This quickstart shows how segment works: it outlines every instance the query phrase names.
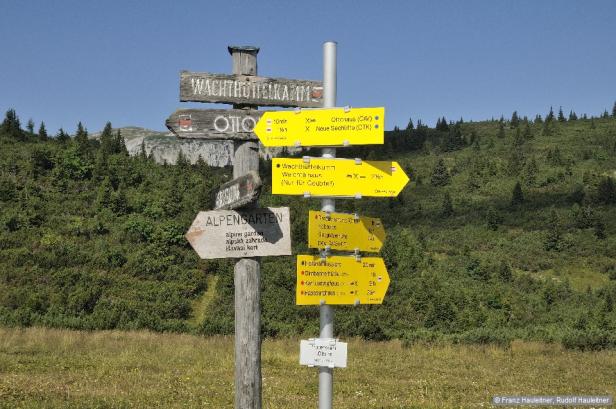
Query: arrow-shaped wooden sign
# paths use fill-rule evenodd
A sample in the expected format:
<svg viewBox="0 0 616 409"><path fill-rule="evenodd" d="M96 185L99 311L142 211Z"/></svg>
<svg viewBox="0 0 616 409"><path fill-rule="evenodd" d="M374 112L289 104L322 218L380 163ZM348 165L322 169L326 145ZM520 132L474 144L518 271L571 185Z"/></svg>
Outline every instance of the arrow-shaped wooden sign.
<svg viewBox="0 0 616 409"><path fill-rule="evenodd" d="M257 171L250 171L250 172L220 186L213 194L214 210L224 209L235 209L246 205L258 199L262 183Z"/></svg>
<svg viewBox="0 0 616 409"><path fill-rule="evenodd" d="M328 213L320 211L309 211L308 236L308 244L309 248L340 250L376 252L380 251L385 239L385 230L380 219L376 218L340 213Z"/></svg>
<svg viewBox="0 0 616 409"><path fill-rule="evenodd" d="M352 256L334 256L323 259L319 256L303 255L298 255L296 270L296 305L343 304L349 305L356 304L382 304L386 292L390 283L390 279L382 258L374 257L369 257L357 259Z"/></svg>
<svg viewBox="0 0 616 409"><path fill-rule="evenodd" d="M323 99L323 83L319 81L284 79L286 78L270 78L248 75L232 75L182 71L180 75L180 101L211 102L265 106L300 107L310 108L321 107Z"/></svg>
<svg viewBox="0 0 616 409"><path fill-rule="evenodd" d="M384 138L384 108L345 108L305 109L294 111L272 111L264 113L253 130L264 146L270 147L279 146L340 146L374 144L383 144Z"/></svg>
<svg viewBox="0 0 616 409"><path fill-rule="evenodd" d="M257 136L253 132L254 127L265 111L233 109L226 110L220 109L181 109L172 113L166 121L167 128L178 137L183 138L214 139L234 139L238 140L257 139Z"/></svg>
<svg viewBox="0 0 616 409"><path fill-rule="evenodd" d="M408 177L397 162L385 161L362 161L358 159L335 159L312 158L306 157L302 159L278 158L272 158L272 194L278 194L334 197L352 197L359 198L363 196L382 197L396 197L408 182Z"/></svg>

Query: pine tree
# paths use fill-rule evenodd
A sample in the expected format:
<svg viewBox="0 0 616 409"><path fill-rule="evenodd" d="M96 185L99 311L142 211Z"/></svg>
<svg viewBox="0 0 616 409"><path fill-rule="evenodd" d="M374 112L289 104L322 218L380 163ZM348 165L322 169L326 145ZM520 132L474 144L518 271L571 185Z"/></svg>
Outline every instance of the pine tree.
<svg viewBox="0 0 616 409"><path fill-rule="evenodd" d="M118 129L114 138L113 139L112 143L113 147L112 149L113 153L117 153L122 154L126 156L128 156L128 152L126 146L125 141L122 135L121 136L121 131L122 130Z"/></svg>
<svg viewBox="0 0 616 409"><path fill-rule="evenodd" d="M526 141L526 138L523 137L521 133L519 126L518 128L516 128L515 134L513 142L513 146L515 147L519 147L523 146Z"/></svg>
<svg viewBox="0 0 616 409"><path fill-rule="evenodd" d="M502 139L503 138L505 137L505 131L504 124L503 122L499 122L499 127L497 137Z"/></svg>
<svg viewBox="0 0 616 409"><path fill-rule="evenodd" d="M554 120L554 114L552 106L551 105L548 115L546 117L546 122L550 122Z"/></svg>
<svg viewBox="0 0 616 409"><path fill-rule="evenodd" d="M543 122L542 116L539 114L538 113L535 117L535 118L534 122L539 124Z"/></svg>
<svg viewBox="0 0 616 409"><path fill-rule="evenodd" d="M566 122L566 118L565 117L561 106L559 110L558 117L558 121L561 122Z"/></svg>
<svg viewBox="0 0 616 409"><path fill-rule="evenodd" d="M148 155L145 146L145 141L142 141L140 148L139 158L143 160L147 160L148 159Z"/></svg>
<svg viewBox="0 0 616 409"><path fill-rule="evenodd" d="M597 221L594 227L594 233L597 239L602 240L606 239L607 238L605 223L601 221Z"/></svg>
<svg viewBox="0 0 616 409"><path fill-rule="evenodd" d="M495 208L491 207L487 210L486 214L486 218L485 216L487 226L489 229L494 231L498 230L499 225L503 222L503 218L502 217Z"/></svg>
<svg viewBox="0 0 616 409"><path fill-rule="evenodd" d="M105 177L99 187L97 192L96 203L97 208L100 210L110 207L112 198L113 188L109 178Z"/></svg>
<svg viewBox="0 0 616 409"><path fill-rule="evenodd" d="M511 206L516 206L521 205L524 201L524 197L519 180L514 187L512 193Z"/></svg>
<svg viewBox="0 0 616 409"><path fill-rule="evenodd" d="M107 122L100 136L100 145L101 143L100 149L104 151L109 154L113 154L114 142L113 144L112 126L110 122Z"/></svg>
<svg viewBox="0 0 616 409"><path fill-rule="evenodd" d="M181 149L180 149L177 156L176 163L179 169L185 169L188 167L189 163L185 155Z"/></svg>
<svg viewBox="0 0 616 409"><path fill-rule="evenodd" d="M34 134L34 121L31 119L29 119L27 125L27 130L30 136L33 136Z"/></svg>
<svg viewBox="0 0 616 409"><path fill-rule="evenodd" d="M81 122L78 122L77 128L75 136L75 140L77 144L77 149L80 155L84 156L89 153L89 147L88 134Z"/></svg>
<svg viewBox="0 0 616 409"><path fill-rule="evenodd" d="M514 111L511 118L510 124L511 128L517 128L519 125L519 119L517 111Z"/></svg>
<svg viewBox="0 0 616 409"><path fill-rule="evenodd" d="M446 192L443 197L443 199L441 205L441 215L444 217L448 217L452 215L453 215L454 211L452 201L449 192Z"/></svg>
<svg viewBox="0 0 616 409"><path fill-rule="evenodd" d="M526 186L531 187L535 185L538 171L538 167L534 156L533 155L527 163L525 167L524 177L524 181Z"/></svg>
<svg viewBox="0 0 616 409"><path fill-rule="evenodd" d="M24 140L24 135L22 130L19 118L16 113L15 109L8 109L5 115L5 118L0 126L0 131L4 134L12 138L20 140Z"/></svg>
<svg viewBox="0 0 616 409"><path fill-rule="evenodd" d="M432 172L431 177L431 184L434 186L447 186L450 182L450 175L448 170L442 158L440 158L437 163Z"/></svg>
<svg viewBox="0 0 616 409"><path fill-rule="evenodd" d="M576 121L578 118L576 114L573 110L571 110L569 116L569 121Z"/></svg>
<svg viewBox="0 0 616 409"><path fill-rule="evenodd" d="M608 109L605 109L602 115L602 118L605 119L609 118L609 114L607 110Z"/></svg>
<svg viewBox="0 0 616 409"><path fill-rule="evenodd" d="M66 144L69 140L70 142L70 135L67 134L63 129L64 128L60 128L56 136L56 140L60 143L62 144ZM43 125L42 122L41 125ZM39 133L40 135L40 130Z"/></svg>
<svg viewBox="0 0 616 409"><path fill-rule="evenodd" d="M412 118L409 118L408 124L407 125L406 130L413 130L414 128L414 126Z"/></svg>
<svg viewBox="0 0 616 409"><path fill-rule="evenodd" d="M615 101L612 109L612 117L615 118L616 118L616 103Z"/></svg>
<svg viewBox="0 0 616 409"><path fill-rule="evenodd" d="M533 139L533 134L529 123L527 122L526 122L523 135L524 139L528 140Z"/></svg>
<svg viewBox="0 0 616 409"><path fill-rule="evenodd" d="M43 121L42 120L38 131L38 135L39 139L43 140L43 141L48 139L48 135Z"/></svg>

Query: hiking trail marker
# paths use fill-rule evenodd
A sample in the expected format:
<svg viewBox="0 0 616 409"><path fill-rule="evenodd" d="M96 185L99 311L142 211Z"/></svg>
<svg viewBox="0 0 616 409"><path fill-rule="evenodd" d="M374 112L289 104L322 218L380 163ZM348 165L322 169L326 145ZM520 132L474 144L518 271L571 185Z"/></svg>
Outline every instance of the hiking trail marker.
<svg viewBox="0 0 616 409"><path fill-rule="evenodd" d="M380 219L371 217L359 216L357 214L329 213L309 210L308 237L308 246L312 248L332 250L362 251L371 252L379 252L383 245L385 238L385 231Z"/></svg>
<svg viewBox="0 0 616 409"><path fill-rule="evenodd" d="M222 110L224 109L180 109L171 114L165 123L168 129L178 137L183 138L212 139L212 140L229 139L240 140L257 139L257 137L253 132L254 127L264 111L236 109Z"/></svg>
<svg viewBox="0 0 616 409"><path fill-rule="evenodd" d="M220 186L213 194L214 210L227 209L235 209L249 204L258 199L262 185L261 180L257 172L253 170L239 177Z"/></svg>
<svg viewBox="0 0 616 409"><path fill-rule="evenodd" d="M201 259L232 258L283 255L291 255L291 245L289 207L279 208L249 209L240 211L226 210L204 211L199 212L185 236Z"/></svg>
<svg viewBox="0 0 616 409"><path fill-rule="evenodd" d="M386 292L390 283L390 279L382 258L376 257L330 256L323 258L319 256L303 255L298 255L296 267L296 305L319 305L323 304L336 305L382 304Z"/></svg>
<svg viewBox="0 0 616 409"><path fill-rule="evenodd" d="M272 158L272 194L279 194L313 196L359 198L364 196L381 197L396 197L409 181L408 177L397 162L385 161L363 161L359 159L317 158L304 157L303 159L285 158Z"/></svg>
<svg viewBox="0 0 616 409"><path fill-rule="evenodd" d="M338 367L342 368L346 368L347 364L347 343L341 342L337 339L331 338L310 338L309 340L300 340L300 365L306 365L310 367L318 366L322 366L330 368Z"/></svg>
<svg viewBox="0 0 616 409"><path fill-rule="evenodd" d="M339 108L305 109L290 111L275 111L265 112L254 127L254 132L265 147L288 146L341 146L375 144L383 144L384 138L384 108Z"/></svg>

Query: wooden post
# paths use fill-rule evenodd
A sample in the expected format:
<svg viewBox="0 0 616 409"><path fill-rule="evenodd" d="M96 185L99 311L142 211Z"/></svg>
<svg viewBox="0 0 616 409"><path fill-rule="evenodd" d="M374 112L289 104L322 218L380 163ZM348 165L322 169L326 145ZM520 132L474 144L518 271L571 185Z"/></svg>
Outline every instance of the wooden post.
<svg viewBox="0 0 616 409"><path fill-rule="evenodd" d="M235 302L235 409L261 409L261 344L260 321L261 310L260 301L260 265L257 260L248 258L239 260L235 265L234 272ZM259 171L258 143L253 141L235 141L235 148L233 174L233 179L247 174L251 171ZM233 62L233 74L246 75L257 75L257 54L260 48L228 46ZM237 109L253 109L257 107L248 105L233 105ZM256 200L253 205L257 205Z"/></svg>

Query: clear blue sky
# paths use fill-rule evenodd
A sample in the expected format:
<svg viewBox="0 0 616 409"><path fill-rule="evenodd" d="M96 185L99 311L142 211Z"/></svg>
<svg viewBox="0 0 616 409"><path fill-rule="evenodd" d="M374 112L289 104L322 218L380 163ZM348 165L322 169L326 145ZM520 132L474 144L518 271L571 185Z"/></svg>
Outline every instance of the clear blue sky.
<svg viewBox="0 0 616 409"><path fill-rule="evenodd" d="M545 114L550 106L596 115L611 107L616 99L616 1L373 1L169 1L3 0L0 15L0 110L15 108L24 125L30 117L38 124L43 119L51 133L62 127L72 133L80 119L90 131L99 131L108 120L115 126L137 125L162 131L165 118L176 108L208 105L179 103L179 71L183 69L219 73L231 72L231 60L226 48L230 44L259 46L259 75L304 79L322 79L322 43L330 39L338 42L338 105L386 106L387 129L406 125L409 117L433 125L439 116L477 120L510 115L515 109L522 115Z"/></svg>

